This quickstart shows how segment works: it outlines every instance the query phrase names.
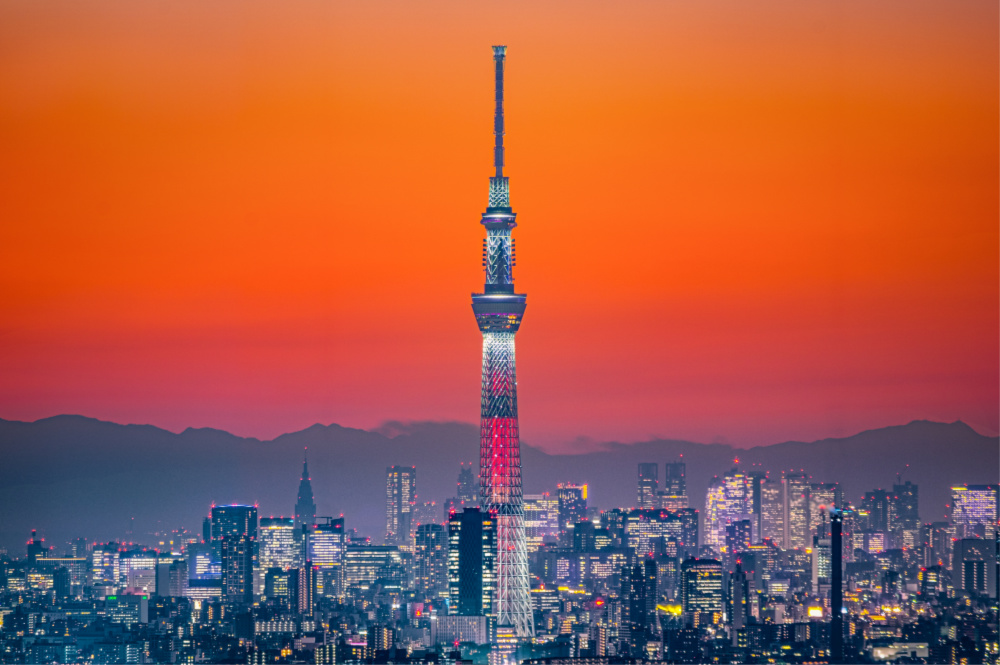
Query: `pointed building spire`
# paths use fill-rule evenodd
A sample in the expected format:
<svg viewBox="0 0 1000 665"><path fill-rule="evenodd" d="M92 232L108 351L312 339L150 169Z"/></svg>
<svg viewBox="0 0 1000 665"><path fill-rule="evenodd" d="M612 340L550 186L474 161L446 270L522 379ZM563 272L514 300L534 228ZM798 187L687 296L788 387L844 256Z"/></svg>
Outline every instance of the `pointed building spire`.
<svg viewBox="0 0 1000 665"><path fill-rule="evenodd" d="M303 465L303 469L299 487L297 500L294 513L295 517L295 529L296 533L301 533L304 526L310 530L316 522L316 507L308 469L307 447L304 452Z"/></svg>

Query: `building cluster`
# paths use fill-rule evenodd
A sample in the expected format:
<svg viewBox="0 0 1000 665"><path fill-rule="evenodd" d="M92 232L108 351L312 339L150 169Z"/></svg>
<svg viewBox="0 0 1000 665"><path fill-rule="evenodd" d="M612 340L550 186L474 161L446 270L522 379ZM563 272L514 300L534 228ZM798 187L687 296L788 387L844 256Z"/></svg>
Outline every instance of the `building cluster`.
<svg viewBox="0 0 1000 665"><path fill-rule="evenodd" d="M460 468L456 496L438 504L418 502L414 466L386 468L385 532L374 539L358 534L343 517L318 517L307 466L303 470L294 517L265 517L250 505L213 505L198 534L179 530L146 543L93 543L81 537L56 549L33 533L23 554L0 558L2 662L247 662L470 662L497 665L500 659L543 662L908 662L997 663L998 535L996 486L954 485L949 520L926 523L919 518L918 487L908 482L864 493L857 505L845 500L837 483L816 482L802 471L769 474L735 468L710 482L702 511L689 507L683 462L668 463L662 482L656 464L638 465L636 506L596 509L586 483L559 483L549 492L523 496L534 637L506 636L497 620L499 536L496 514L479 506L471 466Z"/></svg>

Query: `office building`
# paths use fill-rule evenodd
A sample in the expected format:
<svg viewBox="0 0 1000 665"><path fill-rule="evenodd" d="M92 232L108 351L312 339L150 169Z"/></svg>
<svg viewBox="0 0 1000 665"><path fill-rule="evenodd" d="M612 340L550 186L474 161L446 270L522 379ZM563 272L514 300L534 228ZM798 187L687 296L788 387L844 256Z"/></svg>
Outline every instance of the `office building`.
<svg viewBox="0 0 1000 665"><path fill-rule="evenodd" d="M692 558L684 561L681 566L681 600L683 616L687 625L698 627L719 623L723 615L723 574L721 562L711 559L696 559Z"/></svg>
<svg viewBox="0 0 1000 665"><path fill-rule="evenodd" d="M957 538L987 537L991 535L997 523L997 497L998 485L957 485L952 487L952 510L951 521L955 528Z"/></svg>
<svg viewBox="0 0 1000 665"><path fill-rule="evenodd" d="M784 549L799 549L804 550L811 545L811 540L809 516L809 498L811 483L807 473L787 473L784 479L785 497L784 506L785 526Z"/></svg>
<svg viewBox="0 0 1000 665"><path fill-rule="evenodd" d="M221 565L222 595L231 602L252 603L254 593L254 575L258 560L258 521L257 508L253 506L235 504L224 506L213 506L211 510L213 550L217 553Z"/></svg>
<svg viewBox="0 0 1000 665"><path fill-rule="evenodd" d="M448 554L449 550L448 533L441 524L421 524L416 529L414 559L415 564L414 575L414 582L416 590L423 599L436 598L447 591L448 585Z"/></svg>
<svg viewBox="0 0 1000 665"><path fill-rule="evenodd" d="M782 478L769 476L761 483L760 490L761 499L760 530L757 540L762 541L768 539L777 545L784 547L785 527L784 482Z"/></svg>
<svg viewBox="0 0 1000 665"><path fill-rule="evenodd" d="M575 523L585 520L587 514L588 484L578 485L571 483L561 483L557 485L558 508L558 520L560 533L565 534Z"/></svg>
<svg viewBox="0 0 1000 665"><path fill-rule="evenodd" d="M954 572L953 579L955 587L971 594L997 598L997 546L995 538L965 538L955 541L954 548Z"/></svg>
<svg viewBox="0 0 1000 665"><path fill-rule="evenodd" d="M478 496L479 482L474 467L470 462L469 464L462 462L457 481L457 498L469 507L473 507L478 502Z"/></svg>
<svg viewBox="0 0 1000 665"><path fill-rule="evenodd" d="M278 517L261 517L259 519L260 567L263 571L272 568L290 569L298 567L300 558L301 548L296 539L294 518Z"/></svg>
<svg viewBox="0 0 1000 665"><path fill-rule="evenodd" d="M524 495L525 527L527 549L529 553L537 550L541 545L546 537L557 537L559 533L559 504L558 499L546 493Z"/></svg>
<svg viewBox="0 0 1000 665"><path fill-rule="evenodd" d="M842 491L838 483L812 483L809 492L809 527L811 536L828 536L828 533L822 532L821 526L828 525L828 515L830 508L843 508L843 498Z"/></svg>
<svg viewBox="0 0 1000 665"><path fill-rule="evenodd" d="M412 526L412 508L416 501L416 471L414 466L391 466L386 468L386 523L385 544L390 545L408 545L409 536Z"/></svg>
<svg viewBox="0 0 1000 665"><path fill-rule="evenodd" d="M674 496L687 496L686 485L686 463L682 462L667 462L664 468L665 471L662 491L665 495Z"/></svg>
<svg viewBox="0 0 1000 665"><path fill-rule="evenodd" d="M449 603L449 614L493 616L495 611L496 585L495 570L497 551L497 525L492 515L477 508L468 508L456 514L449 520L448 579Z"/></svg>
<svg viewBox="0 0 1000 665"><path fill-rule="evenodd" d="M318 522L312 532L307 534L307 557L316 572L316 593L320 596L339 595L343 589L344 559L346 544L345 522L343 518L325 518L317 518Z"/></svg>
<svg viewBox="0 0 1000 665"><path fill-rule="evenodd" d="M658 507L657 502L657 494L659 490L658 475L658 463L638 463L637 492L637 507L641 509L650 509Z"/></svg>

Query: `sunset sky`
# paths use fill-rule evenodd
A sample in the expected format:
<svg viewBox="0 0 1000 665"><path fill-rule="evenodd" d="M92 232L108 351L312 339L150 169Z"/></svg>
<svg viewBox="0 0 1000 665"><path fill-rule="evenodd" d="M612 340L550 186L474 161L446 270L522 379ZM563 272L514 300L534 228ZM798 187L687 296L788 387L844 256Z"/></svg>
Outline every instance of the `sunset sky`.
<svg viewBox="0 0 1000 665"><path fill-rule="evenodd" d="M66 1L7 0L0 10L0 417L24 421L71 412L124 423L151 423L174 431L205 426L266 438L321 422L369 428L390 420L479 420L480 337L470 308L470 292L481 289L480 246L492 147L492 43L507 43L507 173L518 218L516 282L529 304L517 343L522 441L557 451L583 449L589 441L634 441L656 436L747 445L838 436L918 419L962 420L986 435L1000 430L1000 203L1000 11L996 2L610 2Z"/></svg>

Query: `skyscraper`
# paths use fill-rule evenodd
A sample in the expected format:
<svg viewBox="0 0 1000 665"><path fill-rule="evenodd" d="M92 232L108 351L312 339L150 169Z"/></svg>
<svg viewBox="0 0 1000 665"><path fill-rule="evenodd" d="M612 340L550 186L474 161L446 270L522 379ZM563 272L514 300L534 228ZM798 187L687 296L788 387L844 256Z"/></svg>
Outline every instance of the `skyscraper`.
<svg viewBox="0 0 1000 665"><path fill-rule="evenodd" d="M717 560L692 558L685 561L681 567L681 598L683 615L687 624L696 627L718 623L721 619L723 611L723 598L722 587L723 579L721 563Z"/></svg>
<svg viewBox="0 0 1000 665"><path fill-rule="evenodd" d="M294 530L297 537L303 532L303 526L310 528L315 524L316 516L316 507L308 469L307 448L304 452L303 469L298 492L298 495L295 507Z"/></svg>
<svg viewBox="0 0 1000 665"><path fill-rule="evenodd" d="M490 178L488 208L481 218L487 234L483 244L484 292L472 295L472 305L483 340L481 398L480 501L485 510L495 515L497 525L498 555L496 565L497 591L497 626L512 629L520 639L534 636L534 627L529 595L530 588L524 522L516 386L515 337L525 310L526 295L515 293L513 270L515 254L512 232L516 225L509 198L509 180L503 175L504 157L504 73L506 46L494 46L495 100L494 133L495 137L494 160L495 175Z"/></svg>
<svg viewBox="0 0 1000 665"><path fill-rule="evenodd" d="M449 549L447 562L450 614L479 616L495 616L497 582L495 575L497 552L497 524L492 515L477 508L467 508L450 518L448 526Z"/></svg>
<svg viewBox="0 0 1000 665"><path fill-rule="evenodd" d="M785 528L785 539L784 549L805 549L811 545L809 526L809 497L811 484L808 475L804 473L788 473L784 479L785 498L784 502Z"/></svg>
<svg viewBox="0 0 1000 665"><path fill-rule="evenodd" d="M416 497L416 471L414 466L393 466L386 469L386 528L385 543L393 545L404 545L408 543L412 525L412 507L415 503Z"/></svg>
<svg viewBox="0 0 1000 665"><path fill-rule="evenodd" d="M334 519L328 518L319 518L319 522L312 532L308 534L307 558L311 563L316 572L315 586L323 596L333 595L339 592L342 587L344 570L344 559L346 544L345 522L343 518Z"/></svg>
<svg viewBox="0 0 1000 665"><path fill-rule="evenodd" d="M843 516L839 506L831 512L831 568L830 572L831 594L831 643L830 654L832 663L839 663L844 662L843 646L844 629L843 614L843 590L842 586L843 556L843 545L842 538Z"/></svg>
<svg viewBox="0 0 1000 665"><path fill-rule="evenodd" d="M669 462L665 464L665 469L663 488L663 493L668 496L686 496L686 464L683 462Z"/></svg>
<svg viewBox="0 0 1000 665"><path fill-rule="evenodd" d="M720 551L726 547L726 528L737 521L750 520L752 508L752 492L748 476L734 468L721 479L716 479L706 493L706 510L704 543Z"/></svg>
<svg viewBox="0 0 1000 665"><path fill-rule="evenodd" d="M419 525L416 530L414 561L414 578L416 589L422 596L421 600L436 599L440 593L447 589L447 563L449 546L447 533L442 525L433 523Z"/></svg>
<svg viewBox="0 0 1000 665"><path fill-rule="evenodd" d="M886 532L889 530L890 518L890 500L889 493L885 490L881 489L877 489L865 493L862 504L863 508L867 510L868 514L868 531Z"/></svg>
<svg viewBox="0 0 1000 665"><path fill-rule="evenodd" d="M558 499L547 492L540 494L524 496L525 518L525 528L528 551L536 551L541 545L545 536L557 536L559 531L558 506Z"/></svg>
<svg viewBox="0 0 1000 665"><path fill-rule="evenodd" d="M757 539L761 541L768 538L776 545L784 547L785 516L784 497L784 480L777 477L768 477L761 483L761 501L760 532Z"/></svg>
<svg viewBox="0 0 1000 665"><path fill-rule="evenodd" d="M622 612L622 619L621 632L629 644L629 655L634 658L641 658L645 650L648 618L647 607L648 590L644 564L623 567L621 574L622 586L621 592ZM651 562L653 566L654 574L653 578L655 587L655 562Z"/></svg>
<svg viewBox="0 0 1000 665"><path fill-rule="evenodd" d="M637 491L637 507L647 509L656 507L658 487L658 463L638 463Z"/></svg>
<svg viewBox="0 0 1000 665"><path fill-rule="evenodd" d="M276 517L261 517L259 521L260 549L260 569L265 570L272 568L280 568L284 570L298 567L301 548L296 545L294 518Z"/></svg>
<svg viewBox="0 0 1000 665"><path fill-rule="evenodd" d="M986 537L990 536L997 523L998 514L997 497L998 485L958 485L952 487L952 523L955 527L957 538Z"/></svg>
<svg viewBox="0 0 1000 665"><path fill-rule="evenodd" d="M955 570L953 578L956 587L970 593L996 598L997 591L996 586L996 543L994 538L968 538L955 541L954 548L954 564Z"/></svg>
<svg viewBox="0 0 1000 665"><path fill-rule="evenodd" d="M564 534L576 523L586 518L587 510L588 485L578 485L571 483L560 483L557 487L559 531Z"/></svg>
<svg viewBox="0 0 1000 665"><path fill-rule="evenodd" d="M834 507L843 508L843 502L842 491L838 483L811 483L809 493L809 523L811 535L817 535L820 525L827 522L829 510Z"/></svg>
<svg viewBox="0 0 1000 665"><path fill-rule="evenodd" d="M254 574L258 559L258 529L257 508L253 506L235 504L224 506L213 506L211 511L212 523L212 540L221 561L222 579L222 593L227 600L248 603L252 602L254 591Z"/></svg>
<svg viewBox="0 0 1000 665"><path fill-rule="evenodd" d="M462 462L460 469L457 484L457 497L460 501L465 502L465 506L472 507L476 503L478 496L478 484L476 476L471 464Z"/></svg>

